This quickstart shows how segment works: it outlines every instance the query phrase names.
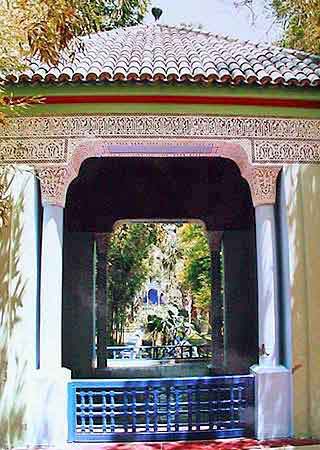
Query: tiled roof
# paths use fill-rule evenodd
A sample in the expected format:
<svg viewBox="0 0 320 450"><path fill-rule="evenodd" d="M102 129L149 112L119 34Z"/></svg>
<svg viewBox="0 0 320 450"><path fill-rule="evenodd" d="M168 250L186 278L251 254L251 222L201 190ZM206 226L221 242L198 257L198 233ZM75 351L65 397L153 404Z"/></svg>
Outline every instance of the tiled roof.
<svg viewBox="0 0 320 450"><path fill-rule="evenodd" d="M6 79L10 82L40 82L121 81L137 80L141 81L214 82L228 84L288 85L305 86L320 86L320 57L293 50L284 49L263 43L255 44L248 41L244 42L210 33L154 24L102 32L84 38L85 51L77 53L73 60L65 56L55 68L33 60L30 65L30 69L20 74L7 75Z"/></svg>

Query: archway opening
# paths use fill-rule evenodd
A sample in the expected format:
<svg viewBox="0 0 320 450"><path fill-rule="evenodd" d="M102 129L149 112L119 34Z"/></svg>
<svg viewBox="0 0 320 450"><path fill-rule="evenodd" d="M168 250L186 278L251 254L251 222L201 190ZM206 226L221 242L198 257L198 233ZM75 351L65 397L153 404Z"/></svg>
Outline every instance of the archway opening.
<svg viewBox="0 0 320 450"><path fill-rule="evenodd" d="M248 373L249 367L258 360L255 228L254 211L247 182L241 177L238 167L232 161L222 158L110 158L90 158L82 164L79 175L71 184L68 191L65 215L64 254L64 270L63 351L64 365L71 368L75 377L112 377L112 372L108 374L104 369L108 366L107 343L106 339L111 322L107 318L107 258L108 252L104 245L105 237L110 235L116 222L124 219L130 222L144 221L150 224L197 221L205 224L210 250L211 263L212 297L212 305L216 307L212 315L211 333L216 351L211 350L207 365L208 373ZM154 298L151 285L146 297Z"/></svg>
<svg viewBox="0 0 320 450"><path fill-rule="evenodd" d="M203 223L176 221L165 222L161 221L131 221L118 222L110 234L105 236L107 276L107 285L105 311L100 319L105 321L107 355L103 372L108 375L121 378L142 376L165 377L175 376L209 375L208 365L212 355L212 325L211 254L207 233Z"/></svg>

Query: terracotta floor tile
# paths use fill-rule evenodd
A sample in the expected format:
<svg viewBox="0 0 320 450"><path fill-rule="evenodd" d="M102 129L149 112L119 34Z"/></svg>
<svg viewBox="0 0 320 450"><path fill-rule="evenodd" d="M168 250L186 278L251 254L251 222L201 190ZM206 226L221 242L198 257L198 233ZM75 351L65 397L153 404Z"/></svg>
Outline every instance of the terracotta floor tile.
<svg viewBox="0 0 320 450"><path fill-rule="evenodd" d="M300 446L313 445L320 444L319 440L303 438L299 439L291 438L285 438L283 439L277 439L262 441L259 442L260 445L268 446L268 447L289 446Z"/></svg>
<svg viewBox="0 0 320 450"><path fill-rule="evenodd" d="M162 443L140 443L134 442L136 443L127 442L129 443L109 443L81 444L75 445L71 448L65 450L162 450Z"/></svg>
<svg viewBox="0 0 320 450"><path fill-rule="evenodd" d="M163 450L236 450L247 449L253 446L257 442L252 440L243 440L245 441L237 440L223 440L225 441L218 440L213 441L192 441L186 442L164 443L163 446Z"/></svg>
<svg viewBox="0 0 320 450"><path fill-rule="evenodd" d="M213 444L209 443L195 442L182 442L178 443L164 443L163 445L163 449L161 450L210 450L214 449Z"/></svg>
<svg viewBox="0 0 320 450"><path fill-rule="evenodd" d="M63 448L46 448L46 450L247 450L259 447L271 448L275 447L315 445L320 444L320 440L310 439L298 439L290 438L259 441L252 439L242 438L240 439L231 439L207 441L170 442L156 443L139 443L135 442L121 443L99 443L69 444Z"/></svg>
<svg viewBox="0 0 320 450"><path fill-rule="evenodd" d="M258 441L253 439L246 439L241 439L207 441L189 442L180 442L164 443L162 450L247 450L263 446L269 448L285 446L299 446L320 444L320 440L304 439L278 439L262 441Z"/></svg>

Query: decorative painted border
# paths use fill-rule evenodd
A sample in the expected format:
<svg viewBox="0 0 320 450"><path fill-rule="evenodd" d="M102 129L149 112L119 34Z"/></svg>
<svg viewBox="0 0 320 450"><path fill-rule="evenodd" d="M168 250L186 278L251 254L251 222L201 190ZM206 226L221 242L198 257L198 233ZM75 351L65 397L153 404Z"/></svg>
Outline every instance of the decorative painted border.
<svg viewBox="0 0 320 450"><path fill-rule="evenodd" d="M157 139L146 144L126 143L115 143L111 140L107 143L102 139L85 139L76 143L71 158L67 164L61 165L47 164L37 167L37 172L41 182L42 198L44 203L54 204L64 207L67 191L70 184L78 175L81 165L86 159L94 157L121 157L125 156L136 157L182 157L218 157L231 159L238 167L241 175L248 182L251 192L253 204L256 206L262 204L271 204L275 202L276 188L276 179L282 166L271 165L273 166L253 165L250 158L250 153L246 148L246 140L238 141L224 140L203 144L194 145L194 141L181 143L178 144L174 141L165 140L160 143Z"/></svg>
<svg viewBox="0 0 320 450"><path fill-rule="evenodd" d="M0 163L30 164L34 165L46 163L66 163L71 158L77 141L85 139L97 139L109 142L119 143L120 138L125 145L133 140L137 144L145 144L147 139L175 140L175 144L194 141L231 140L245 140L251 144L250 157L253 164L261 164L320 163L320 120L308 119L287 119L265 118L231 117L221 117L205 115L166 115L116 114L112 115L42 117L14 118L8 119L8 125L0 127Z"/></svg>
<svg viewBox="0 0 320 450"><path fill-rule="evenodd" d="M0 129L0 164L29 164L35 167L40 178L43 202L64 206L67 189L72 180L77 176L81 165L84 160L91 157L187 157L222 157L231 159L237 164L242 175L249 184L254 205L274 203L275 197L277 176L283 164L300 163L320 163L320 120L235 117L221 117L205 115L165 115L117 114L112 115L13 118L8 120L8 125Z"/></svg>
<svg viewBox="0 0 320 450"><path fill-rule="evenodd" d="M313 119L278 118L248 117L224 117L212 115L174 114L130 114L90 115L49 116L9 118L7 125L0 128L0 138L12 137L17 138L38 138L49 137L72 138L95 137L105 138L118 137L196 137L219 138L225 137L234 138L289 138L320 139L320 111L319 120Z"/></svg>
<svg viewBox="0 0 320 450"><path fill-rule="evenodd" d="M320 109L320 100L285 98L253 97L243 96L244 97L234 96L215 96L193 95L152 95L147 95L48 95L43 98L40 105L85 104L108 104L112 103L117 104L178 104L183 105L187 104L196 105L224 105L255 106L279 108L293 108L316 109ZM15 96L11 98L6 96L4 100L9 104L11 101L18 101L24 98L21 96Z"/></svg>

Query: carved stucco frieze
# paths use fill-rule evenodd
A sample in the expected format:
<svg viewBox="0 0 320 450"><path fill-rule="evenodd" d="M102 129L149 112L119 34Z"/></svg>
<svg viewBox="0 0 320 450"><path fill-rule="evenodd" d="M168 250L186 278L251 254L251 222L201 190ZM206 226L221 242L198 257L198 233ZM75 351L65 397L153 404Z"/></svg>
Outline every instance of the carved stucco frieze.
<svg viewBox="0 0 320 450"><path fill-rule="evenodd" d="M51 164L64 164L71 158L78 141L97 139L105 141L132 140L143 142L147 139L167 139L180 140L186 138L190 141L199 140L244 141L253 164L270 164L304 162L311 162L318 163L320 158L320 120L308 119L286 119L264 118L200 116L186 115L162 115L116 114L111 115L52 117L24 117L8 119L8 125L0 127L0 163L20 163L37 165L46 163Z"/></svg>
<svg viewBox="0 0 320 450"><path fill-rule="evenodd" d="M0 126L0 147L1 163L29 163L34 165L46 163L64 164L71 157L76 141L90 139L105 140L133 140L142 142L146 139L165 139L212 140L246 141L250 143L248 150L251 158L254 163L270 164L304 162L319 162L320 120L305 119L258 118L236 117L219 117L207 115L161 115L117 114L119 115L48 117L14 118L8 119L7 126ZM290 146L285 145L290 141Z"/></svg>
<svg viewBox="0 0 320 450"><path fill-rule="evenodd" d="M37 168L37 174L40 181L42 201L43 204L53 204L64 207L65 203L66 190L75 175L70 167L56 166L46 166Z"/></svg>
<svg viewBox="0 0 320 450"><path fill-rule="evenodd" d="M312 141L300 139L301 140L291 139L293 140L287 139L285 141L277 140L255 140L253 143L253 163L262 163L269 164L270 162L275 163L283 163L287 164L292 163L313 163L311 162L320 163L320 141Z"/></svg>
<svg viewBox="0 0 320 450"><path fill-rule="evenodd" d="M299 163L320 163L320 120L306 119L289 119L205 116L197 115L119 115L13 118L8 120L8 125L0 128L0 164L29 164L35 168L40 178L43 202L64 205L67 188L72 180L76 177L83 161L91 157L111 156L160 157L179 157L183 156L200 157L217 156L231 159L237 164L243 177L248 181L251 191L254 204L273 203L275 198L275 185L277 176L282 164Z"/></svg>
<svg viewBox="0 0 320 450"><path fill-rule="evenodd" d="M0 128L0 138L57 138L97 138L116 137L141 138L156 137L227 138L237 139L246 138L269 139L267 138L280 139L320 139L320 120L308 119L294 119L272 118L224 117L205 115L176 115L160 114L156 115L140 114L112 114L108 115L44 117L16 118L8 119L8 125Z"/></svg>
<svg viewBox="0 0 320 450"><path fill-rule="evenodd" d="M233 160L237 165L243 178L247 180L251 190L252 198L254 205L263 204L274 203L275 199L275 187L276 179L281 167L270 167L260 166L254 167L246 150L238 143L219 141L201 147L201 145L194 147L186 142L179 147L176 143L172 143L165 141L160 144L150 141L144 145L126 144L108 144L101 140L96 140L92 139L87 141L81 142L75 150L72 157L66 165L62 166L46 166L38 168L38 172L41 183L41 187L43 203L53 203L64 207L67 190L70 183L78 174L82 163L87 159L91 157L107 157L114 156L118 157L125 156L141 157L160 156L165 157L172 156L177 157L186 156L193 157L197 156L218 157L224 157Z"/></svg>
<svg viewBox="0 0 320 450"><path fill-rule="evenodd" d="M251 191L252 199L254 206L257 206L263 204L271 204L275 203L276 195L276 185L277 177L281 169L281 165L280 167L253 167L250 174L247 178Z"/></svg>
<svg viewBox="0 0 320 450"><path fill-rule="evenodd" d="M68 152L66 139L55 138L47 139L44 137L41 139L17 139L13 138L3 139L0 138L0 163L27 164L34 164L36 165L46 163L60 163L67 162L67 156Z"/></svg>

